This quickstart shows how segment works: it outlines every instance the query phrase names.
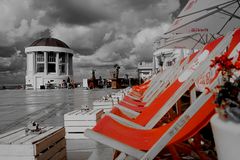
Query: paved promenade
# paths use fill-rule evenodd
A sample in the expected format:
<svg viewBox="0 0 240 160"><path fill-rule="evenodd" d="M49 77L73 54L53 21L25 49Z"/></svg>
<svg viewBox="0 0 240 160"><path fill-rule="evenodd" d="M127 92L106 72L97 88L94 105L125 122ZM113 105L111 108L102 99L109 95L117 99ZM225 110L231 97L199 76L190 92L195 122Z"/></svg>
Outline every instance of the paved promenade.
<svg viewBox="0 0 240 160"><path fill-rule="evenodd" d="M109 94L117 90L105 89L85 90L80 88L76 89L67 89L45 90L40 90L36 91L32 90L0 90L0 134L17 128L26 126L29 122L34 121L38 122L42 126L63 126L63 115L66 113L76 109L80 109L82 105L87 105L91 107L93 101L100 98L105 95ZM106 146L97 143L90 140L67 140L67 148L68 160L107 160L112 158L112 149Z"/></svg>

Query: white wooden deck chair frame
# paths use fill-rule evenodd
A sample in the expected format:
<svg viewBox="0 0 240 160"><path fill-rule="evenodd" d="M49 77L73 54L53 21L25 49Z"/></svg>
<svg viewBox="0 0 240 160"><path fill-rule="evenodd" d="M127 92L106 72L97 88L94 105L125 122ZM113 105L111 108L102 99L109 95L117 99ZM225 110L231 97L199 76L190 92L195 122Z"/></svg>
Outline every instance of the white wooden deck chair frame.
<svg viewBox="0 0 240 160"><path fill-rule="evenodd" d="M176 66L173 66L167 70L166 70L160 74L162 75L159 77L159 81L155 85L150 88L152 88L148 95L145 96L148 96L143 98L147 99L144 101L147 101L146 106L146 107L150 105L155 98L165 89L166 89L167 86L172 83L175 78L179 75L186 65L188 60L189 59L185 59L184 62L180 66L176 64ZM135 117L139 115L139 112L134 111L130 109L119 104L116 104L115 107L119 108L122 112L130 117ZM127 102L125 101L125 103L129 103ZM132 103L131 105L133 105Z"/></svg>
<svg viewBox="0 0 240 160"><path fill-rule="evenodd" d="M165 89L166 89L167 86L173 82L173 81L181 72L187 65L188 61L188 59L187 57L181 65L179 65L180 61L175 64L175 65L168 69L160 73L157 73L160 75L158 80L156 83L149 87L150 89L148 93L144 96L143 101L146 102L147 102L145 106L149 106L152 102L158 95L159 94ZM125 113L128 114L137 116L139 113L130 109L127 108L119 104L114 105L121 110ZM123 102L127 103L129 102L125 101ZM135 104L131 104L129 105L133 105Z"/></svg>
<svg viewBox="0 0 240 160"><path fill-rule="evenodd" d="M154 127L159 120L160 119L165 115L168 111L177 101L195 82L199 76L203 74L207 69L209 66L210 62L214 57L218 55L226 48L228 44L231 40L232 36L232 32L230 33L228 33L219 44L215 47L210 55L202 62L201 67L199 67L199 64L194 64L194 60L184 71L184 72L189 69L190 69L194 66L196 70L192 73L192 74L182 85L173 95L164 105L154 116L146 125L145 127L146 129L150 129ZM118 117L118 120L122 119L121 120L120 122L128 123L129 121L121 117L119 117L110 113L109 115L113 117ZM199 51L202 53L205 51Z"/></svg>
<svg viewBox="0 0 240 160"><path fill-rule="evenodd" d="M207 93L202 93L195 101L180 117L167 131L152 147L148 152L140 151L134 148L121 143L91 130L86 130L85 135L99 142L103 143L112 147L122 152L116 160L122 160L126 158L126 154L142 160L152 160L167 144L178 132L182 126L184 126L190 119L185 117L192 117L201 107L212 95L211 91L210 93L206 94ZM124 124L132 127L149 129L153 128L156 123L160 120L171 107L175 102L171 102L177 100L185 93L188 88L190 88L195 81L197 77L203 73L209 66L211 59L223 52L231 40L233 32L227 34L221 42L215 47L210 55L202 62L201 67L197 66L192 74L188 78L184 83L181 88L177 90L173 96L168 101L163 107L149 122L145 127L142 127L137 124L136 125L132 122L130 123L126 119L117 118ZM219 82L219 76L209 87L210 89L215 87Z"/></svg>
<svg viewBox="0 0 240 160"><path fill-rule="evenodd" d="M166 70L160 74L162 75L160 76L159 77L158 83L157 81L156 84L152 86L151 87L150 85L151 89L148 93L144 98L147 103L146 102L146 107L150 105L152 102L158 95L160 93L167 87L167 85L171 84L172 80L182 71L183 67L181 67L183 65L185 65L186 61L185 59L184 64L182 64L180 67L173 66L167 70ZM130 109L119 104L117 104L113 106L119 108L122 112L130 117L135 117L139 115L139 112L134 111ZM129 102L125 101L123 102L127 103ZM129 105L133 105L135 104L131 104Z"/></svg>

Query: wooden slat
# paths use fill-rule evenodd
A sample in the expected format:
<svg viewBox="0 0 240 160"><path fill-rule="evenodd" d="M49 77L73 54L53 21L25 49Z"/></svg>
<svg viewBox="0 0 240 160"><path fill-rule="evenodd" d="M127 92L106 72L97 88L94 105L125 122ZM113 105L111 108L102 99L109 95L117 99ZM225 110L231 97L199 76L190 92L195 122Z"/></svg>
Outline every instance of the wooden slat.
<svg viewBox="0 0 240 160"><path fill-rule="evenodd" d="M5 136L5 137L1 139L0 143L5 144L22 144L20 143L24 142L24 140L31 139L39 139L39 134L33 134L35 133L30 134L26 134L25 129L26 128L23 128L17 132L14 133L9 135L10 136ZM54 128L52 127L48 127L47 130L50 128Z"/></svg>
<svg viewBox="0 0 240 160"><path fill-rule="evenodd" d="M37 157L35 158L38 160L46 160L50 158L54 155L60 151L65 148L66 144L66 140L64 139L63 139L60 141L45 152L41 154Z"/></svg>
<svg viewBox="0 0 240 160"><path fill-rule="evenodd" d="M0 135L0 142L3 140L1 139L11 135L16 133L22 130L26 131L25 130L23 126L22 128L19 128L12 131L10 131Z"/></svg>
<svg viewBox="0 0 240 160"><path fill-rule="evenodd" d="M71 115L77 113L75 112L79 112L79 110L74 110L65 114L66 115Z"/></svg>
<svg viewBox="0 0 240 160"><path fill-rule="evenodd" d="M65 138L68 139L88 139L88 137L84 136L84 133L66 133Z"/></svg>
<svg viewBox="0 0 240 160"><path fill-rule="evenodd" d="M96 120L100 118L101 118L101 116L103 113L103 109L92 109L94 110L86 111L79 111L72 113L72 112L65 114L64 115L64 120Z"/></svg>
<svg viewBox="0 0 240 160"><path fill-rule="evenodd" d="M39 135L38 136L28 140L29 141L25 141L24 144L33 144L38 142L39 141L40 141L45 138L49 136L55 132L62 128L63 127L47 127L46 130L47 131Z"/></svg>
<svg viewBox="0 0 240 160"><path fill-rule="evenodd" d="M85 132L86 129L90 129L94 127L93 126L91 127L65 127L65 129L66 133L75 132L76 132L80 133Z"/></svg>
<svg viewBox="0 0 240 160"><path fill-rule="evenodd" d="M63 149L59 152L56 154L51 158L48 160L59 160L64 158L65 156L66 158L66 148Z"/></svg>
<svg viewBox="0 0 240 160"><path fill-rule="evenodd" d="M16 156L12 155L8 156L1 156L0 154L0 160L35 160L35 157L33 156Z"/></svg>
<svg viewBox="0 0 240 160"><path fill-rule="evenodd" d="M113 105L102 105L104 106L98 105L94 105L93 107L97 109L99 108L100 109L112 109Z"/></svg>
<svg viewBox="0 0 240 160"><path fill-rule="evenodd" d="M37 142L35 145L35 155L37 155L45 149L50 145L56 142L65 137L65 130L66 129L62 128L60 129L56 132L55 132L47 137L43 139L42 140Z"/></svg>
<svg viewBox="0 0 240 160"><path fill-rule="evenodd" d="M16 144L21 144L29 140L38 136L38 134L32 134L34 133L30 134L26 136L16 139L13 143Z"/></svg>
<svg viewBox="0 0 240 160"><path fill-rule="evenodd" d="M19 135L8 140L10 141L7 143L11 144L15 144L15 142L25 138L28 137L32 136L30 135L29 135L24 132L24 134ZM34 135L35 138L37 135Z"/></svg>
<svg viewBox="0 0 240 160"><path fill-rule="evenodd" d="M67 127L75 127L84 126L88 127L89 126L95 126L97 122L95 121L64 121L64 126Z"/></svg>
<svg viewBox="0 0 240 160"><path fill-rule="evenodd" d="M64 157L60 160L67 160L67 157Z"/></svg>
<svg viewBox="0 0 240 160"><path fill-rule="evenodd" d="M0 156L8 156L6 157L11 156L33 156L34 154L34 149L32 144L27 145L17 144L0 144ZM0 159L2 160L1 157Z"/></svg>
<svg viewBox="0 0 240 160"><path fill-rule="evenodd" d="M64 159L62 158L66 157L66 152L63 152L62 149L65 148L66 144L65 137L65 129L61 127L45 127L47 128L43 128L47 131L41 134L26 134L25 132L25 128L16 129L16 130L0 135L1 136L0 147L0 160L11 160L15 159L22 160L35 160L35 155L41 155L37 158L43 160L53 157L55 153L58 155L59 159ZM44 153L40 153L43 152L44 150ZM65 153L65 155L62 154Z"/></svg>
<svg viewBox="0 0 240 160"><path fill-rule="evenodd" d="M12 133L7 136L3 136L5 137L1 138L0 143L5 144L9 144L13 141L19 139L19 137L23 137L28 135L25 134L25 130L23 127L22 129L17 131L17 132Z"/></svg>
<svg viewBox="0 0 240 160"><path fill-rule="evenodd" d="M25 142L30 140L40 135L37 133L29 133L28 136L23 137L19 139L16 141L14 141L14 144L20 144L25 143ZM49 130L50 128L54 128L52 127L44 127L41 129L46 130L44 129Z"/></svg>
<svg viewBox="0 0 240 160"><path fill-rule="evenodd" d="M103 106L108 105L106 106L111 106L115 104L117 104L117 102L105 101L97 101L99 102L95 102L94 101L93 106Z"/></svg>

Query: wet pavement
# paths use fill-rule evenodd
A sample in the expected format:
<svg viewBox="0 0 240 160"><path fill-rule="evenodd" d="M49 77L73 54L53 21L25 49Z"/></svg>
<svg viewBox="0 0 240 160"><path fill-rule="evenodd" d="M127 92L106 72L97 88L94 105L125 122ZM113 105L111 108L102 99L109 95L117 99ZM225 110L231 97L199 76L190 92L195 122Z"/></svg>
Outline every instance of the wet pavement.
<svg viewBox="0 0 240 160"><path fill-rule="evenodd" d="M68 112L72 111L76 109L80 109L82 105L87 105L91 108L93 100L99 99L103 96L117 91L118 90L104 89L86 90L79 88L75 89L67 89L45 90L40 90L36 91L32 90L0 90L0 133L2 133L18 128L26 126L29 122L34 121L40 123L40 126L63 126L63 115ZM90 140L85 140L67 140L67 152L68 160L107 160L112 158L113 150L108 147Z"/></svg>

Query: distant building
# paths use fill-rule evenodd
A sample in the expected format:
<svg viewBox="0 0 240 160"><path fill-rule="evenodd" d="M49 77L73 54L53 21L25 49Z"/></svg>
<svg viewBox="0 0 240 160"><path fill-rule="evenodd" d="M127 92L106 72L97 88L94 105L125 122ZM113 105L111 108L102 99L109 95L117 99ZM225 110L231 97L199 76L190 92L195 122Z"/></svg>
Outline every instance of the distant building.
<svg viewBox="0 0 240 160"><path fill-rule="evenodd" d="M153 61L151 62L142 62L138 63L138 69L137 67L138 76L139 80L143 79L143 80L148 78L154 73L164 70L173 65L180 59L189 55L190 51L191 50L185 49L157 49L153 54Z"/></svg>
<svg viewBox="0 0 240 160"><path fill-rule="evenodd" d="M26 81L26 88L29 89L27 88L37 89L46 87L49 83L52 85L56 86L60 86L62 84L63 80L67 81L68 76L71 80L73 76L73 65L72 61L74 52L65 43L57 39L53 38L41 38L41 39L34 41L30 46L25 48L25 52L27 56L27 60Z"/></svg>
<svg viewBox="0 0 240 160"><path fill-rule="evenodd" d="M179 48L180 49L175 48L173 49L160 49L156 50L153 54L153 62L154 66L153 68L155 73L159 70L164 70L173 65L178 61L184 57L185 57L191 53L191 50L187 49L183 49Z"/></svg>
<svg viewBox="0 0 240 160"><path fill-rule="evenodd" d="M152 75L153 71L153 63L151 62L141 62L139 63L138 64L137 70L138 74L138 77L140 81L143 80L147 79L148 78Z"/></svg>

